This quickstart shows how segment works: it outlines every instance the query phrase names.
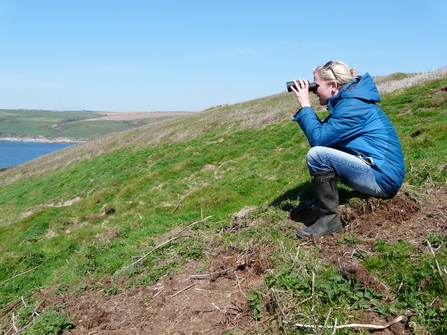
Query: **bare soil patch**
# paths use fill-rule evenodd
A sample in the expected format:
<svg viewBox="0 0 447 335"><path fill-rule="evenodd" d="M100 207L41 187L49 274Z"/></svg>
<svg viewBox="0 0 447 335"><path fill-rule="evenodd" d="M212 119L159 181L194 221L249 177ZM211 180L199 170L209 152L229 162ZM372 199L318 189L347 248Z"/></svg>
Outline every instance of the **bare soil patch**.
<svg viewBox="0 0 447 335"><path fill-rule="evenodd" d="M127 290L124 289L116 295L104 296L104 292L112 286L110 278L99 284L103 288L87 292L75 297L70 294L55 295L49 292L42 293L47 306L64 306L62 313L67 314L76 323L77 327L64 333L76 335L87 334L115 334L119 335L152 334L223 334L234 329L245 329L250 325L252 312L247 303L247 292L258 287L262 284L264 272L268 265L269 253L262 254L251 252L242 253L236 250L216 251L210 257L210 263L205 272L196 274L198 263L192 261L185 268L183 274L167 275L151 286L135 286ZM117 285L122 288L125 284L124 280ZM91 282L87 284L93 287L98 283Z"/></svg>
<svg viewBox="0 0 447 335"><path fill-rule="evenodd" d="M68 315L76 324L76 328L65 332L72 335L91 334L125 335L129 334L225 334L236 329L241 331L252 330L256 334L256 328L250 328L257 324L252 318L252 312L247 302L248 291L261 287L271 251L266 250L261 253L242 252L238 250L223 251L211 248L210 265L197 276L198 262L191 261L184 269L184 273L167 275L155 284L148 286L136 286L125 290L125 282L118 283L121 289L116 295L104 296L104 290L112 286L110 278L100 284L102 289L85 292L76 296L68 294L56 295L49 292L42 292L46 306L64 306L61 312ZM386 297L389 292L386 286L374 278L353 255L355 249L368 253L373 253L374 241L378 238L384 238L392 244L402 237L420 248L426 248L421 244L428 233L445 233L447 229L447 187L429 189L425 191L426 198L423 203L418 203L403 191L391 200L370 199L369 208L353 209L347 206L340 206L341 216L347 224L344 231L355 232L362 243L337 245L336 241L342 234L337 234L323 238L315 238L311 240L320 249L320 257L330 261L344 272L356 277L365 285L383 293ZM377 335L403 335L410 334L406 318L401 322L397 323L384 330L373 331ZM354 323L384 325L385 321L376 313L363 312ZM286 224L294 223L298 229L301 226L292 215ZM265 318L269 313L264 306L262 313ZM297 244L310 242L307 240L297 240Z"/></svg>

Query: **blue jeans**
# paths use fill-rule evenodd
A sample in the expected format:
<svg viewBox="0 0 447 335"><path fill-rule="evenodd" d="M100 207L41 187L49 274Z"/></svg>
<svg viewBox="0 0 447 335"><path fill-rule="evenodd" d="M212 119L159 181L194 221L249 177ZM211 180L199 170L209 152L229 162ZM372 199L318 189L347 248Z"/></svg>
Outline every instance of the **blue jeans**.
<svg viewBox="0 0 447 335"><path fill-rule="evenodd" d="M310 173L313 173L333 169L341 182L355 190L365 194L377 197L388 197L389 195L384 192L377 183L375 177L372 167L373 161L368 158L351 154L332 148L317 146L312 148L311 148L307 154L306 159Z"/></svg>

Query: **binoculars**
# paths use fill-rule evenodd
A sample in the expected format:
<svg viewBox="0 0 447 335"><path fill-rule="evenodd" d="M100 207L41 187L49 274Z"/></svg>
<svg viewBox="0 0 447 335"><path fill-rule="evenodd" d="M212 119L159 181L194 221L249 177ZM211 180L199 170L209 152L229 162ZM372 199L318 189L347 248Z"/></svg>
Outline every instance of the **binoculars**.
<svg viewBox="0 0 447 335"><path fill-rule="evenodd" d="M309 92L316 91L318 87L318 86L314 81L313 83L309 83L309 87L308 88ZM295 85L293 81L290 81L286 83L288 92L292 92L292 87L295 87ZM297 81L298 85L300 85L299 81L298 83Z"/></svg>

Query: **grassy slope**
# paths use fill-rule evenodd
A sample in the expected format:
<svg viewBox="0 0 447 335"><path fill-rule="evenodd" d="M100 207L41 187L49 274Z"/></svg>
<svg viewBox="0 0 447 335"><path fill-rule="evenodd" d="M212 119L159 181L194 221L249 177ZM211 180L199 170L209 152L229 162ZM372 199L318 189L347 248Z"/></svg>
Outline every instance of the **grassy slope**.
<svg viewBox="0 0 447 335"><path fill-rule="evenodd" d="M257 206L261 216L271 216L275 220L285 218L289 209L296 204L297 197L307 197L312 193L304 160L309 145L298 126L290 121L296 107L296 100L289 94L285 93L197 114L186 118L170 120L107 136L72 147L0 173L0 247L0 306L4 306L43 287L57 285L75 290L85 279L100 279L106 276L123 276L131 279L135 273L139 273L139 283L148 283L171 271L189 258L203 257L200 252L204 242L200 239L172 246L183 259L165 263L159 261L166 256L161 251L150 256L138 268L127 268L134 258L151 249L160 234L208 216L213 217L200 227L210 235L228 225L231 215L247 206ZM439 185L444 185L447 178L445 121L447 116L447 92L439 90L447 86L447 77L384 95L382 106L393 122L401 139L408 171L407 182L417 185L428 178ZM218 242L224 245L244 245L247 237L232 237ZM269 237L281 235L281 228L272 226ZM291 237L284 237L283 243L294 246ZM13 277L31 269L29 274ZM63 203L74 199L73 204Z"/></svg>

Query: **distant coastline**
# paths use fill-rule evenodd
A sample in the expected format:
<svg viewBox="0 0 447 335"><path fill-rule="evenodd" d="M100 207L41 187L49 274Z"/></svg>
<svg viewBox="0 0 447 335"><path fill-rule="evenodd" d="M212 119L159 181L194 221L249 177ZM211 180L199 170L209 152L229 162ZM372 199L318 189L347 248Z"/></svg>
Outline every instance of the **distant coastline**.
<svg viewBox="0 0 447 335"><path fill-rule="evenodd" d="M81 143L114 132L124 131L170 118L188 116L196 112L62 112L41 111L33 110L8 110L0 109L0 142L59 143L74 144Z"/></svg>
<svg viewBox="0 0 447 335"><path fill-rule="evenodd" d="M22 142L43 143L71 143L69 144L81 143L86 142L81 140L76 140L65 138L48 139L44 138L18 138L0 137L0 141L18 142Z"/></svg>

